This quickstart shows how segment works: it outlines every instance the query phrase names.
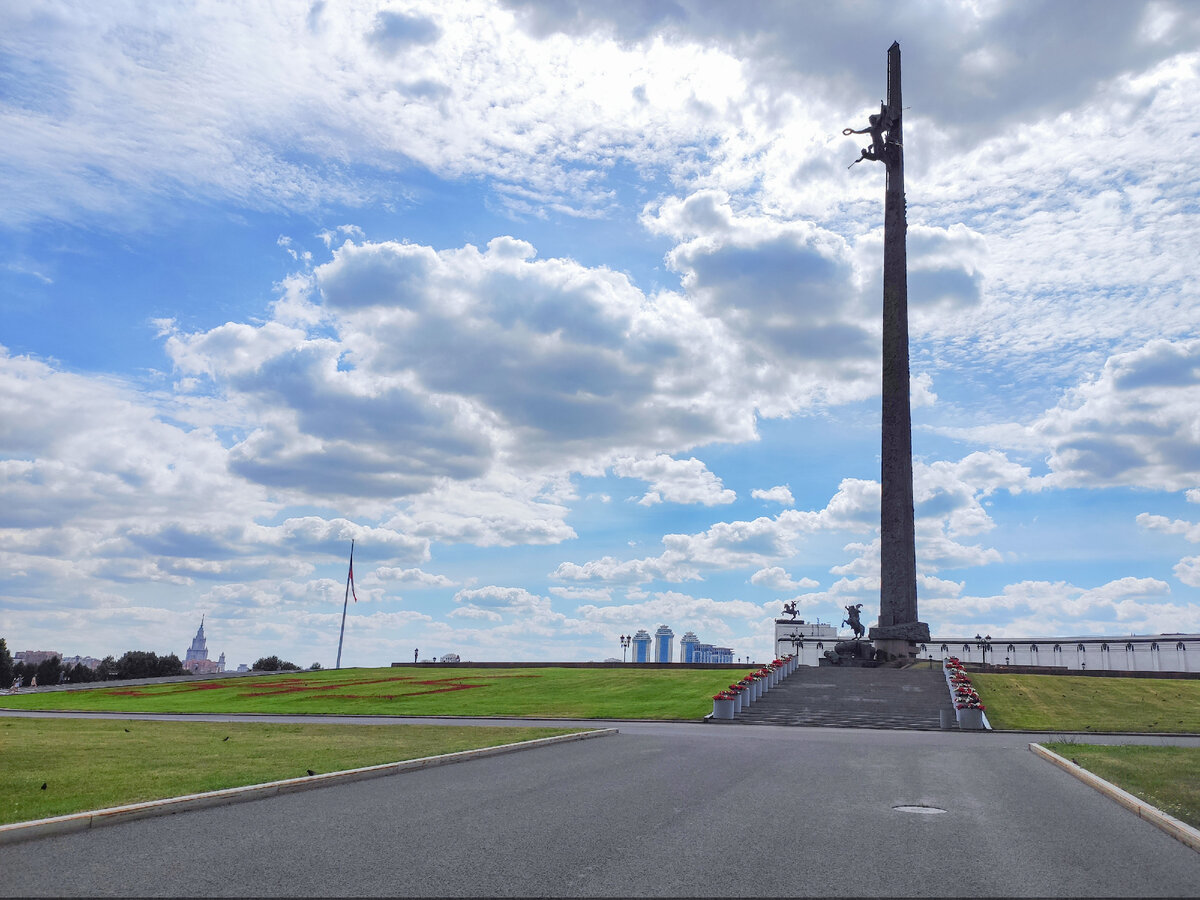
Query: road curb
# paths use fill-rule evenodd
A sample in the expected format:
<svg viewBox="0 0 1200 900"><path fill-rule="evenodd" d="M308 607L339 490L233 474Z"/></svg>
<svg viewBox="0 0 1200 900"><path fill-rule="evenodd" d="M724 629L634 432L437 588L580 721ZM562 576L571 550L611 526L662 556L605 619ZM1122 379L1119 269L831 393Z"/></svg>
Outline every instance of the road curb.
<svg viewBox="0 0 1200 900"><path fill-rule="evenodd" d="M1037 743L1029 743L1029 749L1036 755L1058 766L1086 784L1104 794L1194 850L1200 851L1200 831L1151 805Z"/></svg>
<svg viewBox="0 0 1200 900"><path fill-rule="evenodd" d="M555 744L616 735L620 731L614 727L501 745L316 775L189 795L0 826L0 845L48 836L87 830L92 828L208 807L261 799L277 795L447 765L482 757L495 756Z"/></svg>

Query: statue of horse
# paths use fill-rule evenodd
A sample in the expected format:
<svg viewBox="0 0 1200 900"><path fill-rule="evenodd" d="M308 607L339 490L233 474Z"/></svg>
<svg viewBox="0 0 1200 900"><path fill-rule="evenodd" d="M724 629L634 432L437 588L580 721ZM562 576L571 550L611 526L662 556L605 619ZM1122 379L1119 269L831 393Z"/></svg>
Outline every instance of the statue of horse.
<svg viewBox="0 0 1200 900"><path fill-rule="evenodd" d="M847 618L842 621L842 625L849 625L853 632L856 640L862 638L866 631L860 620L860 611L863 604L858 604L846 606Z"/></svg>

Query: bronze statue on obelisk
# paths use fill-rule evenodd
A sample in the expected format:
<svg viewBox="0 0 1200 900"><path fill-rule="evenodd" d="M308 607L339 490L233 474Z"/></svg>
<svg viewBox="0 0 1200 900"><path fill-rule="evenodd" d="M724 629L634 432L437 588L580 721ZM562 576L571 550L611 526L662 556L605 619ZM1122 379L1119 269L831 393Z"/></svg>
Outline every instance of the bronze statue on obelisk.
<svg viewBox="0 0 1200 900"><path fill-rule="evenodd" d="M885 217L884 230L881 513L881 591L879 623L868 633L880 657L916 657L917 643L931 640L928 625L918 620L917 608L911 424L906 259L906 218L904 184L900 47L897 41L888 49L887 99L865 129L844 129L843 134L870 134L872 145L862 150L859 160L882 161L886 169Z"/></svg>

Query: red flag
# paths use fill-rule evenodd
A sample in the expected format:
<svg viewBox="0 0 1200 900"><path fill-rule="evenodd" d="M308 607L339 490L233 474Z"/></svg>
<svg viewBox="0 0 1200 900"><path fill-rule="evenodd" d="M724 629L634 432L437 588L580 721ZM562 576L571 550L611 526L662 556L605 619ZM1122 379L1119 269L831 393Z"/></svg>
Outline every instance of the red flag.
<svg viewBox="0 0 1200 900"><path fill-rule="evenodd" d="M353 566L353 541L352 543L352 549L350 559L348 578L351 590L351 594L355 602L357 602L357 598L354 585Z"/></svg>

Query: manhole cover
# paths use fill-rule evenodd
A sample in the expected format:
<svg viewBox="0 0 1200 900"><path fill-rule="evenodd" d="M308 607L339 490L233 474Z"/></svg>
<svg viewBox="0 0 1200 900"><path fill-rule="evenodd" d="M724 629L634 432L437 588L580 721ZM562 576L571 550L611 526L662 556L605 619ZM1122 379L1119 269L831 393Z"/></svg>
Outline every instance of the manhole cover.
<svg viewBox="0 0 1200 900"><path fill-rule="evenodd" d="M921 805L900 805L892 808L896 811L917 814L941 814L947 811L937 807Z"/></svg>

